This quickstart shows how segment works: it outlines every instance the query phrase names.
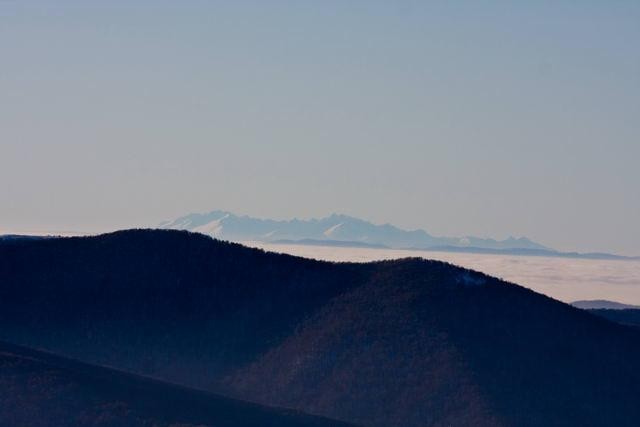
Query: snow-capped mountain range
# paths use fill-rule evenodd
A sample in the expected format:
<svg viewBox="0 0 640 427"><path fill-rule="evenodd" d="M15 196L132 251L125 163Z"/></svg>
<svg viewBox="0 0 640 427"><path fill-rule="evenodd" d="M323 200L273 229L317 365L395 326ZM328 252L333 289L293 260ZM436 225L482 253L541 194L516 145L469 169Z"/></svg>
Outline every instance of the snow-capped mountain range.
<svg viewBox="0 0 640 427"><path fill-rule="evenodd" d="M351 243L360 245L408 249L435 249L439 248L454 249L509 250L554 251L546 247L523 237L500 240L472 237L436 237L423 230L404 230L389 224L377 225L367 221L345 215L335 214L320 219L298 220L282 220L260 219L247 216L240 216L224 211L214 211L203 214L190 214L171 221L162 222L158 228L187 230L201 233L225 240L238 241L280 242L284 241L311 244L342 244Z"/></svg>

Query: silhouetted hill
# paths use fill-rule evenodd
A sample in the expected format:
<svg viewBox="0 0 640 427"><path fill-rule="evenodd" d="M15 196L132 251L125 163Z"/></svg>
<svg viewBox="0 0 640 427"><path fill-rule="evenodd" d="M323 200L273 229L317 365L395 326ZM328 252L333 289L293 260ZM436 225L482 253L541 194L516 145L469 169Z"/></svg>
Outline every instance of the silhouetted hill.
<svg viewBox="0 0 640 427"><path fill-rule="evenodd" d="M290 427L315 427L346 426L346 424L280 409L268 408L170 384L72 360L14 345L0 342L0 425L7 426L171 426L199 425L203 426Z"/></svg>
<svg viewBox="0 0 640 427"><path fill-rule="evenodd" d="M494 425L635 425L640 417L640 331L608 321L513 284L440 262L409 259L363 264L335 264L269 253L184 232L132 230L94 237L0 242L0 336L5 340L55 351L69 356L269 405L286 407L369 426Z"/></svg>

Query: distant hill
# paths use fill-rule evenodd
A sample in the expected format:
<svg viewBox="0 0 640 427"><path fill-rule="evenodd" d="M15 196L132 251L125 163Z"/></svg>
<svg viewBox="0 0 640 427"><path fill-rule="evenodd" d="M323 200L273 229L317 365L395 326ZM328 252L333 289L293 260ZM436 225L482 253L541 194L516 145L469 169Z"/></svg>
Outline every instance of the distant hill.
<svg viewBox="0 0 640 427"><path fill-rule="evenodd" d="M302 240L280 240L272 241L273 244L294 245L319 246L341 247L360 248L389 249L388 247L383 245L377 244L371 244L360 242L351 241L329 240L300 239Z"/></svg>
<svg viewBox="0 0 640 427"><path fill-rule="evenodd" d="M553 425L636 425L640 415L640 330L617 324L510 283L441 262L409 259L362 264L322 262L261 251L183 231L128 230L100 236L0 241L0 339L52 351L86 362L108 366L270 406L284 407L366 426L405 427L452 425L548 426Z"/></svg>
<svg viewBox="0 0 640 427"><path fill-rule="evenodd" d="M46 238L48 237L46 236L22 235L18 234L7 234L5 235L0 235L0 240L34 240Z"/></svg>
<svg viewBox="0 0 640 427"><path fill-rule="evenodd" d="M274 409L219 396L117 371L112 369L91 365L22 347L0 342L0 425L11 426L181 426L193 425L224 427L286 427L338 427L346 424L280 409Z"/></svg>
<svg viewBox="0 0 640 427"><path fill-rule="evenodd" d="M611 310L634 309L640 309L640 306L630 305L612 301L604 300L581 300L579 301L575 301L570 304L576 307L582 309L607 309Z"/></svg>
<svg viewBox="0 0 640 427"><path fill-rule="evenodd" d="M424 249L428 251L437 251L463 253L490 254L499 255L534 256L562 258L592 259L595 260L639 260L640 258L634 257L630 257L612 254L595 252L591 253L565 252L561 252L549 249L510 248L508 249L495 249L475 247L460 247L446 246L444 247L436 247Z"/></svg>
<svg viewBox="0 0 640 427"><path fill-rule="evenodd" d="M589 312L596 315L607 319L614 322L629 326L640 327L640 309L588 309Z"/></svg>
<svg viewBox="0 0 640 427"><path fill-rule="evenodd" d="M390 224L378 225L349 216L335 214L321 219L280 221L267 219L259 219L246 216L239 216L223 211L214 211L204 214L191 214L160 224L159 228L186 230L198 232L226 240L235 241L254 241L273 242L282 240L304 244L310 242L314 244L321 241L334 242L338 241L393 248L407 248L422 249L438 247L471 248L504 250L511 249L526 249L549 250L549 249L526 238L509 238L502 241L472 237L454 238L433 236L423 230L403 230Z"/></svg>

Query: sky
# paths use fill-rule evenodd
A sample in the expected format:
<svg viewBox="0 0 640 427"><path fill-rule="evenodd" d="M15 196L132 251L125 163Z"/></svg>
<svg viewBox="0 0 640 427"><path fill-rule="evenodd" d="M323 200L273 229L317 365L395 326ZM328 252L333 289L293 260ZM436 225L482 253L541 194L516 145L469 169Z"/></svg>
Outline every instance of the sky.
<svg viewBox="0 0 640 427"><path fill-rule="evenodd" d="M65 231L92 232L155 224L184 214L218 209L278 219L318 217L337 212L411 229L420 227L435 235L492 237L525 236L560 250L603 251L640 256L640 2L634 1L328 1L36 1L0 0L0 232Z"/></svg>

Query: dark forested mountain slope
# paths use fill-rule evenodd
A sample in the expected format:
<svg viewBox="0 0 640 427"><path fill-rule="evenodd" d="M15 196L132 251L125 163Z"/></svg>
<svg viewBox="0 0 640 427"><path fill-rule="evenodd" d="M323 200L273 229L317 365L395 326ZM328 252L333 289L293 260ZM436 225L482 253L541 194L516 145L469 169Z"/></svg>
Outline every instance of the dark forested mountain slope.
<svg viewBox="0 0 640 427"><path fill-rule="evenodd" d="M231 427L243 426L250 427L338 427L346 424L280 409L268 408L170 384L72 360L6 343L0 342L0 425L5 426L170 426L198 425L202 426Z"/></svg>
<svg viewBox="0 0 640 427"><path fill-rule="evenodd" d="M41 347L100 364L111 365L210 389L220 373L249 361L288 335L305 316L354 283L358 268L347 268L247 249L239 245L215 241L205 236L176 231L127 231L91 238L73 238L51 239L35 242L16 242L0 245L0 322L3 336L13 342Z"/></svg>
<svg viewBox="0 0 640 427"><path fill-rule="evenodd" d="M70 356L266 404L292 408L370 426L483 425L634 425L640 417L640 331L602 319L512 284L440 262L411 259L365 264L334 264L263 252L185 232L136 230L94 237L0 242L0 336L5 340L52 350Z"/></svg>

